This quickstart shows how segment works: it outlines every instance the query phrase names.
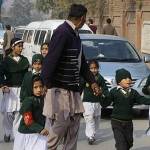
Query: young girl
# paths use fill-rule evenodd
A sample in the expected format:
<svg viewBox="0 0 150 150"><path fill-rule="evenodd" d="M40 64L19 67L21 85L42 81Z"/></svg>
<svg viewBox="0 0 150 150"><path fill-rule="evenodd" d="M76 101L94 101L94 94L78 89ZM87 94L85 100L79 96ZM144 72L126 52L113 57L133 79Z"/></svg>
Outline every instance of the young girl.
<svg viewBox="0 0 150 150"><path fill-rule="evenodd" d="M20 118L18 114L19 114L20 104L20 99L19 97L20 93L20 89L25 73L28 71L29 65L28 59L22 55L21 54L21 53L23 49L23 42L22 40L18 38L15 38L11 40L11 53L7 56L4 59L1 64L0 69L0 83L3 93L3 98L1 102L1 107L0 109L3 115L3 124L5 136L4 134L4 140L5 142L9 142L10 141L10 137L12 134L12 126L15 133L18 129L18 123Z"/></svg>
<svg viewBox="0 0 150 150"><path fill-rule="evenodd" d="M49 44L45 42L45 44L44 42L41 46L41 50L40 48L41 52L41 54L44 58L48 53L48 50Z"/></svg>
<svg viewBox="0 0 150 150"><path fill-rule="evenodd" d="M95 96L92 91L92 90L87 82L85 85L85 87L83 93L83 104L85 111L83 115L86 123L86 128L85 133L88 139L89 144L92 145L95 140L95 136L96 132L99 127L100 118L101 114L101 110L100 99L105 96L104 95L108 94L108 89L105 82L104 78L100 75L98 71L99 71L99 65L97 61L95 60L91 60L89 63L89 67L91 72L92 72L95 77L95 79L97 82L99 86L101 86L103 94L101 95L103 96Z"/></svg>
<svg viewBox="0 0 150 150"><path fill-rule="evenodd" d="M43 110L44 98L43 92L44 92L43 84L41 79L38 75L34 75L32 81L33 96L29 97L26 97L22 104L20 111L21 116L22 114L22 119L20 123L18 131L19 131L16 135L14 143L14 149L12 150L47 150L47 137L49 133L47 129L44 128L45 124L45 118L42 114Z"/></svg>

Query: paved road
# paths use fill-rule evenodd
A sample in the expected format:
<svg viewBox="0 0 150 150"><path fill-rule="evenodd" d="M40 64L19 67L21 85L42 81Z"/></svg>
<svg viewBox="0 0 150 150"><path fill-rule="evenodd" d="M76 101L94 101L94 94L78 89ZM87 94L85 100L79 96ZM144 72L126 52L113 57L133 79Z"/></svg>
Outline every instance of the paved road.
<svg viewBox="0 0 150 150"><path fill-rule="evenodd" d="M84 120L82 118L81 123L81 125L79 134L78 145L78 150L115 150L114 145L114 141L112 132L110 124L110 120L109 118L107 119L102 119L101 122L99 133L97 136L98 140L96 141L95 145L88 145L86 139L84 132L85 126ZM146 136L145 133L145 129L148 125L148 122L146 118L144 118L134 120L134 146L132 150L150 150L150 137ZM12 142L8 144L7 142L7 144L3 142L3 135L1 123L2 117L0 114L0 150L12 150L13 143ZM58 149L60 150L60 148Z"/></svg>

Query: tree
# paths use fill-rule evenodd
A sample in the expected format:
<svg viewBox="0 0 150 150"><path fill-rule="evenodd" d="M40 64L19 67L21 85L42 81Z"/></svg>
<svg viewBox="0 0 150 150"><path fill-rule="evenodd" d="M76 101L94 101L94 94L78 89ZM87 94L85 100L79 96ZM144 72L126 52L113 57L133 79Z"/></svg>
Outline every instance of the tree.
<svg viewBox="0 0 150 150"><path fill-rule="evenodd" d="M36 8L40 11L44 12L45 13L49 13L50 9L52 9L55 5L55 4L54 0L37 0L36 3Z"/></svg>
<svg viewBox="0 0 150 150"><path fill-rule="evenodd" d="M14 0L14 2L12 6L11 12L13 13L13 17L12 20L13 20L15 25L23 25L28 24L31 20L30 16L30 12L32 8L32 2L31 4L30 0Z"/></svg>

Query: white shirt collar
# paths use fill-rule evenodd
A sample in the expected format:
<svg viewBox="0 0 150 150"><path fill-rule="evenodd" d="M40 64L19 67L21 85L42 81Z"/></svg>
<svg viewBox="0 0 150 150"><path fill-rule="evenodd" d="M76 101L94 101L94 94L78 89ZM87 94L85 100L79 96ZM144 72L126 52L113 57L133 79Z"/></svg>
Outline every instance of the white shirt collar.
<svg viewBox="0 0 150 150"><path fill-rule="evenodd" d="M40 74L41 72L42 71L36 72L35 69L33 69L32 72L34 74Z"/></svg>
<svg viewBox="0 0 150 150"><path fill-rule="evenodd" d="M122 88L119 84L117 87L117 90L120 89L124 91L125 91L123 88L123 86ZM128 91L131 92L131 88L129 88Z"/></svg>
<svg viewBox="0 0 150 150"><path fill-rule="evenodd" d="M75 28L77 27L73 24L74 23L69 20L66 20L66 22L70 25L73 30L77 29Z"/></svg>

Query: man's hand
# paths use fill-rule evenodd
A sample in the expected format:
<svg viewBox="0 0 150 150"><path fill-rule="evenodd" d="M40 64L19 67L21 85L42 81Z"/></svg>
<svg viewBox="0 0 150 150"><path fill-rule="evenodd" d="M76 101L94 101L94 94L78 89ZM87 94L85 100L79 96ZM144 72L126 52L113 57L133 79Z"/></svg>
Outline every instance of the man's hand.
<svg viewBox="0 0 150 150"><path fill-rule="evenodd" d="M48 136L49 135L49 131L48 130L44 128L40 133L40 134L44 136Z"/></svg>
<svg viewBox="0 0 150 150"><path fill-rule="evenodd" d="M97 83L93 83L92 85L91 83L91 87L95 96L98 96L102 94L102 91L101 87L99 87Z"/></svg>
<svg viewBox="0 0 150 150"><path fill-rule="evenodd" d="M9 87L5 86L1 87L3 92L5 93L9 93L10 91Z"/></svg>

